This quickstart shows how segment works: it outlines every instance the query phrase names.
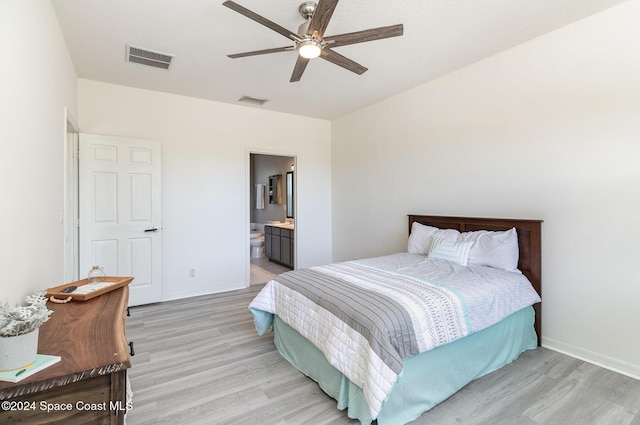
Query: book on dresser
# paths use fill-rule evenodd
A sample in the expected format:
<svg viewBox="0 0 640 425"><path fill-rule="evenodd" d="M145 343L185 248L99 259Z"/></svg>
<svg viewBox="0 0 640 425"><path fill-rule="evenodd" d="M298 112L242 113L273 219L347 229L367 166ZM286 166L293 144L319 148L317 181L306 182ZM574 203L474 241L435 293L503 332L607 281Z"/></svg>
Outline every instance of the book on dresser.
<svg viewBox="0 0 640 425"><path fill-rule="evenodd" d="M38 354L35 361L31 364L19 369L8 371L0 371L0 381L3 381L15 383L20 381L60 361L62 357L50 355Z"/></svg>

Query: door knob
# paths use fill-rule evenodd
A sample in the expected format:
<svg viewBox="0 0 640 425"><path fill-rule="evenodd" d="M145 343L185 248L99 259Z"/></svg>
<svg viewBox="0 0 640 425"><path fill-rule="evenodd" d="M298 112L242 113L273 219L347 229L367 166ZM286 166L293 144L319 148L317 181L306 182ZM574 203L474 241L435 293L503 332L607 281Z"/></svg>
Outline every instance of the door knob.
<svg viewBox="0 0 640 425"><path fill-rule="evenodd" d="M144 232L156 232L160 229L157 227L152 227L154 228L145 229Z"/></svg>

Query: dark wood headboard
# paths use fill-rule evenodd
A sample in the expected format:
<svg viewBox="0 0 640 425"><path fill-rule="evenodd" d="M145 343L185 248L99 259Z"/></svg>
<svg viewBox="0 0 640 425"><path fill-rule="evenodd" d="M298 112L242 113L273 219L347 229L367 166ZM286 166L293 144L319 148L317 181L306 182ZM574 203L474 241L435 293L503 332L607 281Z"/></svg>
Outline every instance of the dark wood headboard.
<svg viewBox="0 0 640 425"><path fill-rule="evenodd" d="M541 274L541 226L542 220L490 218L460 217L417 215L408 215L409 234L414 222L440 228L455 229L461 232L481 230L500 231L508 230L515 227L518 235L519 251L519 258L518 269L527 277L538 294L542 297ZM538 338L538 346L541 341L541 303L534 305L535 313L535 328Z"/></svg>

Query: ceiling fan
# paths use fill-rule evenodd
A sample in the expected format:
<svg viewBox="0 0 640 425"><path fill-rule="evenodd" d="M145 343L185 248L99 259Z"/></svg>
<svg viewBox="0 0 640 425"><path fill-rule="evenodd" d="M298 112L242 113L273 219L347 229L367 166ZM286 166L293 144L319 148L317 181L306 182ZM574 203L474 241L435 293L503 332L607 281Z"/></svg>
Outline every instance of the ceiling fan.
<svg viewBox="0 0 640 425"><path fill-rule="evenodd" d="M298 28L298 32L292 32L230 0L227 0L223 5L279 33L294 42L293 46L288 46L228 55L229 58L234 58L297 50L298 56L290 81L294 82L299 81L310 59L319 57L360 75L367 71L367 68L350 59L334 51L333 48L348 45L403 35L403 25L400 24L331 36L325 36L325 31L339 0L319 0L318 3L308 1L301 4L298 9L305 22Z"/></svg>

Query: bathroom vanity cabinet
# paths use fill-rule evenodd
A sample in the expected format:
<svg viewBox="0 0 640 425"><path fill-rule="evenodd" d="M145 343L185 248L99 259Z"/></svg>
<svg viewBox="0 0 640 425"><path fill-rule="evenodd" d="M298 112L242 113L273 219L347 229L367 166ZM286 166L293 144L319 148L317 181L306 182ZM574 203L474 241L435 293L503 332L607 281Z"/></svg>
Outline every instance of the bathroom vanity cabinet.
<svg viewBox="0 0 640 425"><path fill-rule="evenodd" d="M277 226L265 225L265 254L269 259L269 260L293 269L294 265L294 230Z"/></svg>

